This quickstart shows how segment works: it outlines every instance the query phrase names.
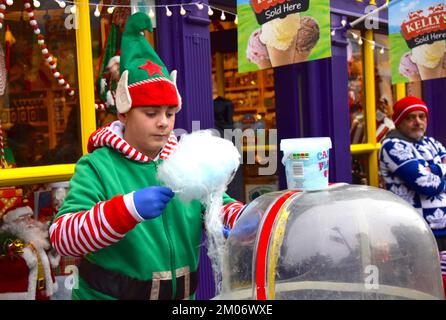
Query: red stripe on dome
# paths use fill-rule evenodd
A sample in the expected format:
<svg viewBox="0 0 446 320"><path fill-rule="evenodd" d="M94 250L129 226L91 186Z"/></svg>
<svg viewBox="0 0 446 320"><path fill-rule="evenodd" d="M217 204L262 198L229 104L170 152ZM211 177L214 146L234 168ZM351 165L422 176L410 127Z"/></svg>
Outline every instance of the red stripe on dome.
<svg viewBox="0 0 446 320"><path fill-rule="evenodd" d="M257 247L256 264L256 292L257 300L266 300L266 269L269 241L272 231L277 215L281 208L284 203L293 195L302 191L298 190L293 190L295 191L290 191L284 194L279 198L276 201L269 211L266 212L266 217L262 226L261 227L259 239Z"/></svg>

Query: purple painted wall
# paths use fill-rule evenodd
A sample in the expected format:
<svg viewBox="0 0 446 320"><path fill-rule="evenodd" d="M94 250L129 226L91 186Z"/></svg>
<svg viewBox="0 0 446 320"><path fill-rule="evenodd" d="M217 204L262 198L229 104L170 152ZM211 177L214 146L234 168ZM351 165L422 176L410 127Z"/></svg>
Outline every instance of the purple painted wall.
<svg viewBox="0 0 446 320"><path fill-rule="evenodd" d="M428 104L430 114L427 133L428 135L433 137L440 141L442 144L446 146L446 78L431 80L427 81L423 81L423 100Z"/></svg>
<svg viewBox="0 0 446 320"><path fill-rule="evenodd" d="M275 68L276 116L276 123L278 131L278 141L285 138L330 136L333 146L330 155L330 182L351 182L351 162L349 128L348 91L347 56L345 36L338 32L332 40L332 58ZM278 156L279 185L281 189L286 188L286 180L283 167L280 162L283 155L279 151ZM332 13L331 20L333 26L340 26L341 17Z"/></svg>
<svg viewBox="0 0 446 320"><path fill-rule="evenodd" d="M185 6L187 13L184 17L180 15L177 8L172 8L173 15L169 18L164 14L157 14L157 32L158 37L157 46L158 52L169 70L178 69L178 88L182 98L182 109L176 116L176 128L181 128L190 132L192 128L192 121L200 121L200 129L214 128L214 114L212 96L212 82L209 19L206 10L199 10L194 6ZM156 2L159 4L180 3L176 0L165 0Z"/></svg>

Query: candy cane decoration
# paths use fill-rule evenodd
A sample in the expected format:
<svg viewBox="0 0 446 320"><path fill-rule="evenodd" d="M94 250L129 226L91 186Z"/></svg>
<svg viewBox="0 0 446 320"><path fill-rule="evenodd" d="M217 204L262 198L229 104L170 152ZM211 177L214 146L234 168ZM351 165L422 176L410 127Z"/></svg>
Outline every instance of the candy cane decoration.
<svg viewBox="0 0 446 320"><path fill-rule="evenodd" d="M7 164L6 162L4 149L3 136L3 132L1 124L1 118L0 121L0 165L2 169L6 168Z"/></svg>
<svg viewBox="0 0 446 320"><path fill-rule="evenodd" d="M70 87L69 83L65 80L63 75L57 70L57 66L56 62L53 57L50 53L45 43L45 37L41 33L40 29L36 20L34 14L33 8L29 0L23 0L25 9L29 17L29 22L34 31L37 36L39 45L43 55L44 59L46 60L53 75L58 81L59 85L61 85L67 91L68 95L74 97L75 93L74 89ZM1 1L5 0L0 0Z"/></svg>
<svg viewBox="0 0 446 320"><path fill-rule="evenodd" d="M0 30L3 26L3 24L5 12L6 7L5 2L5 0L0 0Z"/></svg>

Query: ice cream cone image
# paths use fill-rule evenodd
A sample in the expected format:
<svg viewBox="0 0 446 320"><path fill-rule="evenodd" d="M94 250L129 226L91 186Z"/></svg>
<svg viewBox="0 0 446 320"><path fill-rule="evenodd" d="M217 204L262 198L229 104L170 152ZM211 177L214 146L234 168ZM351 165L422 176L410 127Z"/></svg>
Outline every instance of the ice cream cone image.
<svg viewBox="0 0 446 320"><path fill-rule="evenodd" d="M297 33L300 27L300 18L299 13L289 14L289 15L282 19L281 18L277 18L262 25L261 33L259 37L261 43L265 44L272 67L280 66L294 63L294 59Z"/></svg>
<svg viewBox="0 0 446 320"><path fill-rule="evenodd" d="M263 69L270 68L271 64L266 46L260 41L261 27L252 33L249 39L246 54L248 61L249 61L257 65L259 69Z"/></svg>
<svg viewBox="0 0 446 320"><path fill-rule="evenodd" d="M309 16L305 16L300 20L301 25L298 31L296 38L296 43L294 59L293 63L298 63L306 61L312 50L316 45L319 39L320 35L319 25L316 20Z"/></svg>
<svg viewBox="0 0 446 320"><path fill-rule="evenodd" d="M409 82L421 81L422 80L419 74L415 74L417 75L412 75L407 77L409 80Z"/></svg>
<svg viewBox="0 0 446 320"><path fill-rule="evenodd" d="M264 69L273 67L272 66L271 61L269 59L265 59L265 60L258 61L256 64L258 65L259 69Z"/></svg>
<svg viewBox="0 0 446 320"><path fill-rule="evenodd" d="M441 77L443 73L444 55L446 50L446 46L445 41L438 41L431 44L427 44L421 45L412 49L411 61L416 64L418 69L421 80L425 80L437 78Z"/></svg>
<svg viewBox="0 0 446 320"><path fill-rule="evenodd" d="M441 77L446 77L446 52L444 56L443 55L443 60L442 73Z"/></svg>
<svg viewBox="0 0 446 320"><path fill-rule="evenodd" d="M399 67L399 73L403 76L409 79L410 82L418 81L422 80L421 79L417 65L411 60L412 54L411 52L407 52L401 57Z"/></svg>
<svg viewBox="0 0 446 320"><path fill-rule="evenodd" d="M294 63L295 50L295 46L296 38L294 37L290 45L287 49L284 50L278 49L272 46L266 45L267 48L271 63L272 67L281 66Z"/></svg>
<svg viewBox="0 0 446 320"><path fill-rule="evenodd" d="M307 51L301 52L295 51L295 53L293 63L298 63L306 61L311 52L312 51Z"/></svg>
<svg viewBox="0 0 446 320"><path fill-rule="evenodd" d="M430 68L419 64L417 65L421 79L421 80L425 80L438 78L442 76L443 72L443 57L435 68Z"/></svg>

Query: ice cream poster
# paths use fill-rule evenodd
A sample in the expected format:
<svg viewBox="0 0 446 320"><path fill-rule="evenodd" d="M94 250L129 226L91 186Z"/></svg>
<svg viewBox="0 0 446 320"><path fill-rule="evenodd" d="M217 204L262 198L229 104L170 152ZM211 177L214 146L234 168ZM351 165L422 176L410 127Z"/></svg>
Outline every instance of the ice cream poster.
<svg viewBox="0 0 446 320"><path fill-rule="evenodd" d="M244 72L255 71L268 68L330 57L331 53L330 26L330 9L329 0L237 0L238 28L238 72Z"/></svg>
<svg viewBox="0 0 446 320"><path fill-rule="evenodd" d="M432 79L446 77L446 60L445 56L446 44L446 2L438 0L403 0L394 5L389 7L389 29L390 51L392 70L392 84Z"/></svg>

